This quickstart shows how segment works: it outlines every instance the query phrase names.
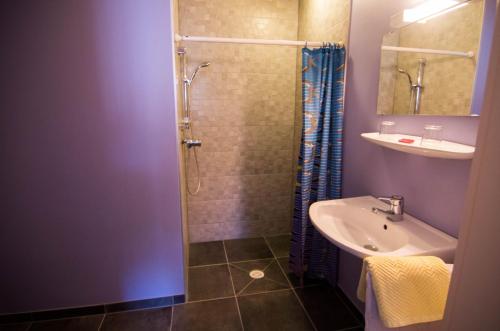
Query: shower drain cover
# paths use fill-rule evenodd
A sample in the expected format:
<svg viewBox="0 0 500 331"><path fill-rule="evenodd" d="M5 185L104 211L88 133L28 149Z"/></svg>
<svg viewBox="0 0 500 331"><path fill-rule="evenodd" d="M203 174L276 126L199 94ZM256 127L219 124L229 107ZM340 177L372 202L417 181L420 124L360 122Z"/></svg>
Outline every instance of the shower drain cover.
<svg viewBox="0 0 500 331"><path fill-rule="evenodd" d="M249 276L254 279L260 279L264 277L265 275L263 271L256 269L249 272Z"/></svg>

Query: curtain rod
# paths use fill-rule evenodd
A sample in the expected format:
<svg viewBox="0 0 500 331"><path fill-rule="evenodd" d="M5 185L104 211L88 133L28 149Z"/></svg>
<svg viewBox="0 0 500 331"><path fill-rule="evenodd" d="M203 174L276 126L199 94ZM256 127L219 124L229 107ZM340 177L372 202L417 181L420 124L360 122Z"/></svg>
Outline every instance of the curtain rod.
<svg viewBox="0 0 500 331"><path fill-rule="evenodd" d="M392 46L381 46L381 49L384 51L411 52L418 53L438 54L443 55L447 55L461 57L467 57L471 58L474 57L474 52L471 51L467 52L452 51L444 50L429 49L417 48L400 47Z"/></svg>
<svg viewBox="0 0 500 331"><path fill-rule="evenodd" d="M175 34L175 41L187 41L200 42L223 43L248 44L261 45L273 45L296 46L303 46L320 47L328 43L328 42L295 41L291 40L280 40L258 39L227 38L219 37L213 37L191 36ZM341 41L339 44L344 45Z"/></svg>

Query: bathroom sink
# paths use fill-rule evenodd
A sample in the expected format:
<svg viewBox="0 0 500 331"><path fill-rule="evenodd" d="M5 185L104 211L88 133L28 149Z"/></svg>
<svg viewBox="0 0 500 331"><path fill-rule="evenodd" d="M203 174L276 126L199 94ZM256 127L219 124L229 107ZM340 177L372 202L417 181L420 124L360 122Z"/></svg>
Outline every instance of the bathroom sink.
<svg viewBox="0 0 500 331"><path fill-rule="evenodd" d="M363 196L352 198L322 201L313 203L309 210L310 217L315 228L330 241L339 247L361 258L369 256L395 256L430 255L439 257L448 263L453 262L454 253L457 243L456 239L430 226L407 214L404 214L404 221L394 222L386 219L386 215L372 212L372 207L377 207L383 209L388 209L388 205L371 196Z"/></svg>

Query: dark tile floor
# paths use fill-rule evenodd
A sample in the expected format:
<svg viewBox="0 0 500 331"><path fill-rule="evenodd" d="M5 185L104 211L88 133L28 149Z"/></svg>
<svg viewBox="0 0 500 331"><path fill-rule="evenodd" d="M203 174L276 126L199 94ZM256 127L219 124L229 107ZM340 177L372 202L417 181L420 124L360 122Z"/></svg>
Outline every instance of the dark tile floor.
<svg viewBox="0 0 500 331"><path fill-rule="evenodd" d="M306 280L303 288L299 287L299 280L288 272L288 252L290 240L290 235L190 244L188 303L165 308L112 313L48 321L5 325L0 325L0 331L31 331L35 330L60 331L73 330L77 331L98 330L125 331L148 330L192 331L201 330L205 331L238 330L252 331L279 330L313 330L322 331L349 330L354 331L363 330L362 319L352 306L339 291L322 282Z"/></svg>

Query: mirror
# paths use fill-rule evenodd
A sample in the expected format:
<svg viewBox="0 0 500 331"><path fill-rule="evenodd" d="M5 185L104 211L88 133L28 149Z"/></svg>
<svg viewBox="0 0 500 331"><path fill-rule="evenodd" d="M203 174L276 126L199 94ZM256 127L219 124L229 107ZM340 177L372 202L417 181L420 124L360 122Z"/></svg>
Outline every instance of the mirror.
<svg viewBox="0 0 500 331"><path fill-rule="evenodd" d="M385 34L382 41L377 115L420 115L469 116L470 112L477 62L477 57L482 27L483 9L483 0L458 1L446 0L427 0L392 16L390 24L392 30Z"/></svg>

